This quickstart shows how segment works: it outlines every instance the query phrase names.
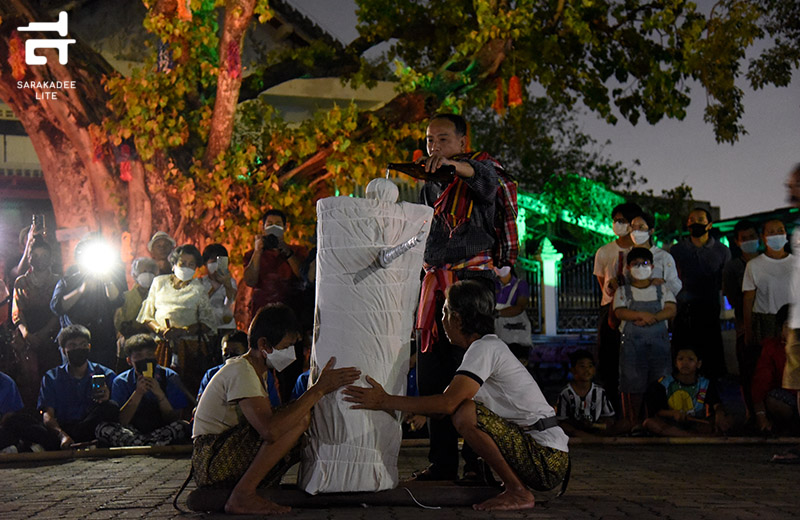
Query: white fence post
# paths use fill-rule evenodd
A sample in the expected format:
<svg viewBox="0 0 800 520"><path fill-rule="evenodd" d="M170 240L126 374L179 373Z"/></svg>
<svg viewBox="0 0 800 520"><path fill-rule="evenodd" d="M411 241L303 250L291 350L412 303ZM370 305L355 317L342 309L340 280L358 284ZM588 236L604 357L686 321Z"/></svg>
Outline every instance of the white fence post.
<svg viewBox="0 0 800 520"><path fill-rule="evenodd" d="M559 253L548 238L545 238L542 243L541 255L542 263L542 303L544 314L544 328L543 333L549 335L557 335L557 330L558 299L557 294L558 278L557 263L563 258L563 254Z"/></svg>

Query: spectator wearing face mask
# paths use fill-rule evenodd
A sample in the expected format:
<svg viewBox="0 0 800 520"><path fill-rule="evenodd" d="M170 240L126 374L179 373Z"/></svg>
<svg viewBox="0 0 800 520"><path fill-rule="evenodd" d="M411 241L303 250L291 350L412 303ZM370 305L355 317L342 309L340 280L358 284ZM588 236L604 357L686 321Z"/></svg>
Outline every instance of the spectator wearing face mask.
<svg viewBox="0 0 800 520"><path fill-rule="evenodd" d="M207 292L212 309L218 325L217 333L221 336L228 332L235 330L236 326L233 314L233 307L237 292L237 285L228 268L228 250L220 244L211 244L203 250L203 261L206 267L207 275L199 278Z"/></svg>
<svg viewBox="0 0 800 520"><path fill-rule="evenodd" d="M244 259L245 264L244 283L252 288L250 301L248 306L249 314L247 322L265 305L273 303L282 303L289 306L297 315L302 315L302 283L300 272L306 253L305 249L287 244L283 238L289 227L285 213L275 208L266 212L262 220L263 234L256 237L253 250L246 253ZM285 402L289 402L293 385L302 370L302 344L293 347L297 361L278 374L281 399Z"/></svg>
<svg viewBox="0 0 800 520"><path fill-rule="evenodd" d="M784 248L788 241L784 224L775 218L764 223L761 237L766 247L766 251L747 263L742 285L743 297L743 312L746 349L754 348L759 351L761 340L781 335L775 324L776 314L780 308L791 301L790 284L793 258ZM753 364L758 358L758 353L752 358Z"/></svg>
<svg viewBox="0 0 800 520"><path fill-rule="evenodd" d="M683 286L677 297L678 312L673 329L673 343L681 345L692 344L699 350L698 355L703 361L704 371L713 380L726 373L723 350L720 322L722 275L724 266L731 258L730 250L711 235L712 221L710 213L702 208L696 208L690 212L687 218L687 225L690 235L673 246L670 251L674 258Z"/></svg>
<svg viewBox="0 0 800 520"><path fill-rule="evenodd" d="M116 403L110 400L110 388L115 378L115 374L111 369L88 360L92 346L90 331L82 325L69 325L61 330L58 336L58 343L63 354L67 361L64 365L49 370L42 379L37 406L42 415L44 425L58 433L61 449L69 449L76 443L90 442L95 440L95 430L98 424L104 421L117 421L119 409Z"/></svg>
<svg viewBox="0 0 800 520"><path fill-rule="evenodd" d="M671 366L670 345L668 330L668 320L674 317L676 312L675 297L665 284L655 284L652 279L653 267L653 255L648 249L636 247L627 254L627 266L630 273L631 280L617 289L614 300L614 311L621 323L620 328L622 338L619 358L620 388L625 419L636 425L642 423L641 411L644 394L649 384L670 373Z"/></svg>
<svg viewBox="0 0 800 520"><path fill-rule="evenodd" d="M148 257L140 257L133 260L131 267L131 275L135 282L134 287L124 293L124 304L115 312L114 323L117 332L124 338L130 337L135 334L149 332L146 326L136 321L142 305L148 294L153 281L158 272L158 267L156 261Z"/></svg>
<svg viewBox="0 0 800 520"><path fill-rule="evenodd" d="M207 335L217 330L217 323L212 310L206 289L200 281L194 278L197 269L202 263L202 256L195 246L188 244L176 248L170 255L170 260L173 266L173 274L157 276L154 281L136 319L165 340L162 352L158 357L160 363L177 371L192 395L196 392L203 374L212 364L211 345Z"/></svg>
<svg viewBox="0 0 800 520"><path fill-rule="evenodd" d="M653 254L653 269L651 281L655 284L665 284L673 295L677 294L682 288L682 283L678 275L674 259L670 253L652 244L655 221L650 214L643 214L634 218L631 223L632 230L630 235L635 247L639 247L647 249Z"/></svg>
<svg viewBox="0 0 800 520"><path fill-rule="evenodd" d="M300 280L300 270L304 257L302 248L288 245L283 238L288 226L286 216L282 211L273 209L266 212L263 218L263 234L255 238L254 249L246 253L244 259L246 266L244 276L245 283L253 289L249 308L251 317L263 306L270 303L283 303L292 307L296 302Z"/></svg>
<svg viewBox="0 0 800 520"><path fill-rule="evenodd" d="M598 367L597 374L613 405L618 408L618 377L620 337L619 330L619 322L614 314L612 305L615 292L620 283L624 281L623 273L625 265L625 255L634 245L631 236L631 221L643 211L634 203L623 203L613 208L611 215L613 222L613 229L617 239L599 248L595 255L593 272L602 291L601 304L598 320Z"/></svg>

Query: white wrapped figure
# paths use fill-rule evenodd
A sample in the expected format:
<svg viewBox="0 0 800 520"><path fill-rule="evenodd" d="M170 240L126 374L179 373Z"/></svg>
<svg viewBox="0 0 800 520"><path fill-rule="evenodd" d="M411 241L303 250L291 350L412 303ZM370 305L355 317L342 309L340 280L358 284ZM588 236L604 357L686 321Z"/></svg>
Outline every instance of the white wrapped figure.
<svg viewBox="0 0 800 520"><path fill-rule="evenodd" d="M432 217L432 208L420 204L397 203L398 189L389 179L375 179L367 185L366 198L336 197L321 199L317 204L317 253L315 330L312 354L312 381L318 368L324 366L331 357L336 357L336 367L355 366L381 383L390 394L405 393L410 353L410 339L419 292L419 277L423 262L424 248ZM299 476L299 486L310 494L340 492L373 491L395 488L398 483L397 459L401 442L401 417L381 411L351 410L340 390L326 396L314 407L308 442L304 450Z"/></svg>

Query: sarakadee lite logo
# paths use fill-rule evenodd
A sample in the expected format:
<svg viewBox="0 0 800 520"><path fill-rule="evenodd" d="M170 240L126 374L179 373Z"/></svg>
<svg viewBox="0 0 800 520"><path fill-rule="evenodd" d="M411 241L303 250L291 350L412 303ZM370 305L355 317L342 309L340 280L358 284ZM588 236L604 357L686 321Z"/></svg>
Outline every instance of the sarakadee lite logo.
<svg viewBox="0 0 800 520"><path fill-rule="evenodd" d="M68 45L76 43L76 39L70 39L66 38L68 30L68 16L66 11L60 11L57 22L31 22L28 26L18 27L18 31L29 32L35 31L40 32L56 32L63 38L43 39L28 39L25 43L25 62L29 65L42 65L47 64L47 57L35 54L36 49L58 49L59 63L65 66L68 62Z"/></svg>

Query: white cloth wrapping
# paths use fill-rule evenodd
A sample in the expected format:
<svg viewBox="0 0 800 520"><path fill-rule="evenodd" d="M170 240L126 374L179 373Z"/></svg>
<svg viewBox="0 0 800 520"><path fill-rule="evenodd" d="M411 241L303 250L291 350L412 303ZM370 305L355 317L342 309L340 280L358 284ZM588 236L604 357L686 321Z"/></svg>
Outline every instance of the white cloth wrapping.
<svg viewBox="0 0 800 520"><path fill-rule="evenodd" d="M378 266L377 257L382 249L396 246L423 231L427 238L433 213L430 207L408 203L395 203L396 191L380 187L367 191L369 199L338 197L323 199L317 202L318 234L315 331L312 355L312 381L333 355L337 367L357 366L363 375L356 384L367 386L364 376L369 375L384 386L389 394L404 394L409 366L410 340L419 292L419 278L422 265L425 239L385 268ZM308 493L375 491L393 488L398 484L397 460L402 434L399 414L391 415L382 411L352 410L340 390L324 397L314 408L309 433L309 441L304 449L298 483Z"/></svg>

